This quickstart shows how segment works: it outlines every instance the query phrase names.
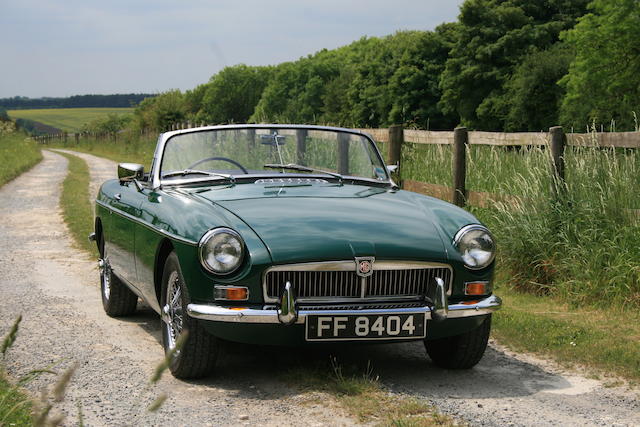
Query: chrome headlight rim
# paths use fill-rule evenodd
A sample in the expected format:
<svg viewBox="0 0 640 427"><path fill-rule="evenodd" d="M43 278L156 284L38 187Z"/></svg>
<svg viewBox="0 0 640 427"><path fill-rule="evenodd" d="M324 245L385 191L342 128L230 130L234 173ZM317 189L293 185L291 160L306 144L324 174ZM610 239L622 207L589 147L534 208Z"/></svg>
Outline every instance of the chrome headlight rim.
<svg viewBox="0 0 640 427"><path fill-rule="evenodd" d="M242 264L246 253L244 241L238 232L228 227L218 227L209 230L202 236L198 244L198 254L200 263L204 269L213 274L220 276L226 276L235 273ZM211 239L215 236L224 233L233 236L240 244L241 254L235 266L227 271L220 271L215 269L206 262L205 255L205 247L209 241Z"/></svg>
<svg viewBox="0 0 640 427"><path fill-rule="evenodd" d="M488 267L492 264L495 259L496 253L495 243L495 239L493 235L485 226L478 224L472 224L462 227L456 234L453 240L453 244L457 251L462 255L460 251L459 246L463 239L469 232L476 231L481 231L487 234L493 243L493 250L491 256L487 262L480 266L470 265L463 261L466 268L470 270L482 270Z"/></svg>

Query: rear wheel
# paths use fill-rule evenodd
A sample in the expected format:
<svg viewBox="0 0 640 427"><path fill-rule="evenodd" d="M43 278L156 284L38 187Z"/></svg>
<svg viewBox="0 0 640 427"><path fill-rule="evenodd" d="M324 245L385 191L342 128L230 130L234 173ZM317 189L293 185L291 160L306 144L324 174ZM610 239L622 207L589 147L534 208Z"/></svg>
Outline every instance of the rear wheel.
<svg viewBox="0 0 640 427"><path fill-rule="evenodd" d="M476 365L482 358L487 346L491 327L491 315L488 315L481 325L470 331L460 335L433 340L425 340L425 347L428 354L434 363L441 367L449 369L469 369Z"/></svg>
<svg viewBox="0 0 640 427"><path fill-rule="evenodd" d="M172 252L167 258L163 272L161 301L162 311L162 318L163 346L166 354L174 352L168 368L176 378L196 378L205 376L211 373L215 365L218 352L218 340L206 332L196 319L189 317L186 309L189 299L188 291L184 281L176 254ZM180 348L175 349L180 336L184 332L188 333Z"/></svg>
<svg viewBox="0 0 640 427"><path fill-rule="evenodd" d="M126 316L134 313L136 309L138 297L119 279L114 275L110 265L109 260L103 249L102 251L103 257L101 261L100 276L102 302L104 310L109 317L117 317Z"/></svg>

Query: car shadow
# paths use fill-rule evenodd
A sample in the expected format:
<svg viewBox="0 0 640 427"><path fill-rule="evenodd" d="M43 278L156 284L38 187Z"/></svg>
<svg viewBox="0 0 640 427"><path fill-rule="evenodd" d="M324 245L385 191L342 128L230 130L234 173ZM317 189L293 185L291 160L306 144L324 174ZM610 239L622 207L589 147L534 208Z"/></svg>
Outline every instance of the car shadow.
<svg viewBox="0 0 640 427"><path fill-rule="evenodd" d="M207 378L183 382L224 389L239 396L270 400L298 394L301 384L309 391L322 391L322 385L296 377L304 375L335 375L335 367L340 366L345 374L378 378L381 383L391 390L429 399L448 398L467 398L474 399L523 397L543 391L560 391L573 386L561 376L507 354L489 345L480 364L469 370L449 370L440 368L433 364L427 355L422 342L414 342L391 344L332 344L324 346L300 347L262 346L228 342L222 343L215 374ZM136 315L120 319L138 326L151 336L161 346L160 317L148 306L140 301Z"/></svg>

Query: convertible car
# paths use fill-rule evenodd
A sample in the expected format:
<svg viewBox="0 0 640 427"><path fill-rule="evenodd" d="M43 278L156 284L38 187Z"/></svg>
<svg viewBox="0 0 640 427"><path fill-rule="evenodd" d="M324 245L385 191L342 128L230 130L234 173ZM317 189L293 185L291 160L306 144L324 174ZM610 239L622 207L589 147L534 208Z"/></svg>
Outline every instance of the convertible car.
<svg viewBox="0 0 640 427"><path fill-rule="evenodd" d="M118 178L103 183L96 200L95 232L89 237L99 246L102 303L108 316L128 316L135 311L139 296L161 317L164 350L171 355L170 370L178 379L208 375L213 369L222 340L271 345L320 345L338 342L388 343L422 339L429 356L436 365L451 369L471 368L479 362L486 348L491 324L491 315L502 303L492 292L495 246L491 233L473 215L444 201L399 189L391 177L394 166L386 166L371 136L356 130L329 127L292 125L227 125L180 130L160 134L149 173L139 164L123 163L118 166Z"/></svg>

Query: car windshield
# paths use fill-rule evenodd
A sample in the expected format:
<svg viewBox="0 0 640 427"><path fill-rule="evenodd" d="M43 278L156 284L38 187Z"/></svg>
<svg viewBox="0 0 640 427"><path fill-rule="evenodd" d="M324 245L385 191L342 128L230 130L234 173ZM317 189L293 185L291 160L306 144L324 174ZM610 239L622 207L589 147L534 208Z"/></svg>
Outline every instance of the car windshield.
<svg viewBox="0 0 640 427"><path fill-rule="evenodd" d="M345 177L371 179L381 181L388 181L388 175L375 147L367 137L357 134L336 130L292 128L235 128L204 130L175 135L166 142L160 169L160 177L164 179L212 177L219 180L230 176L277 174L294 174L309 173L337 178Z"/></svg>

